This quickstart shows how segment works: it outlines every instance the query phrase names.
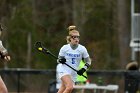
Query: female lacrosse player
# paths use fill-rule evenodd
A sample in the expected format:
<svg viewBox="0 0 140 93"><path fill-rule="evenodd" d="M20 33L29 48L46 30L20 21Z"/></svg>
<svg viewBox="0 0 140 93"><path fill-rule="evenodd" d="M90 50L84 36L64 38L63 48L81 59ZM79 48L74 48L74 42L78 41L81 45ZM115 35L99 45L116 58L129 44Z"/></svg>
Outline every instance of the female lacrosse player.
<svg viewBox="0 0 140 93"><path fill-rule="evenodd" d="M1 39L0 42L0 58L6 60L6 61L10 61L10 56L8 56L8 52L7 51L3 46ZM0 75L0 93L8 93L8 92L7 88L2 79ZM0 37L2 33L2 28L0 24Z"/></svg>
<svg viewBox="0 0 140 93"><path fill-rule="evenodd" d="M61 64L58 69L58 73L59 77L61 80L62 81L61 86L57 93L72 93L74 83L76 80L77 74L80 75L81 75L88 69L91 64L91 61L88 53L86 48L83 45L79 44L80 36L79 32L75 29L77 27L75 26L70 26L68 27L69 33L69 35L67 37L67 43L69 43L65 45L61 48L59 53L57 62L60 64ZM85 63L84 67L79 70L78 69L80 62L82 59L83 57L85 61ZM77 72L73 70L67 66L66 67L65 62L72 67L77 70L78 70Z"/></svg>

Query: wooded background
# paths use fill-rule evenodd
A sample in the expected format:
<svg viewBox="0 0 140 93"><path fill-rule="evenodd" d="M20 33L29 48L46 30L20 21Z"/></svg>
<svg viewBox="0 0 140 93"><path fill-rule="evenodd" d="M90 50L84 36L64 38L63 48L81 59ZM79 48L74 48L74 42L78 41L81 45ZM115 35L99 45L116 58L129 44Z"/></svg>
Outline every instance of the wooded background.
<svg viewBox="0 0 140 93"><path fill-rule="evenodd" d="M49 55L45 55L37 51L34 47L35 42L39 41L43 42L44 46L57 56L60 49L66 42L66 37L68 34L67 27L70 25L75 25L80 33L80 43L86 47L89 53L92 60L92 65L89 69L93 71L98 70L117 70L125 70L126 64L131 61L131 49L129 45L131 37L131 0L0 0L0 23L2 23L4 30L2 35L0 38L3 42L3 44L8 50L11 57L11 62L0 62L0 69L14 68L20 71L22 67L24 70L37 69L42 69L48 71L55 70L57 63L55 59ZM49 88L49 83L51 79L55 79L55 73L50 72L49 74L45 73L35 75L31 73L27 75L22 73L17 75L13 73L9 74L1 74L9 91L10 92L14 92L19 89L23 92L31 91L34 93L38 91L46 92ZM104 84L119 84L119 93L124 93L124 78L118 75L114 76L103 76ZM98 79L98 75L88 76L92 83L97 83ZM139 3L140 5L140 0L136 0L136 12L140 12ZM20 76L20 80L18 79Z"/></svg>
<svg viewBox="0 0 140 93"><path fill-rule="evenodd" d="M8 50L11 57L11 62L7 63L0 63L0 68L23 68L46 69L52 69L56 68L57 63L55 59L48 55L48 56L42 54L35 50L34 45L35 41L39 41L43 42L44 46L48 48L50 51L56 55L58 55L59 50L62 46L67 43L65 39L68 34L67 27L70 25L76 25L81 37L80 38L80 43L86 47L89 53L92 60L92 65L90 69L95 69L100 70L104 69L111 70L121 69L125 69L126 64L131 61L131 48L129 47L130 39L131 14L130 11L130 0L0 0L0 21L3 25L4 30L1 39L4 45Z"/></svg>

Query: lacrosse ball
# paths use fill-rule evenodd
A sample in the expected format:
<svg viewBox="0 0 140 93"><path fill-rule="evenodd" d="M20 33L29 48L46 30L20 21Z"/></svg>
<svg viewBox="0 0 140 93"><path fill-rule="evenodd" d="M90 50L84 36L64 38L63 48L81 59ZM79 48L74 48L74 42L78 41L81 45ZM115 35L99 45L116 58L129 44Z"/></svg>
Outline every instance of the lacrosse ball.
<svg viewBox="0 0 140 93"><path fill-rule="evenodd" d="M38 50L42 51L42 48L38 48Z"/></svg>

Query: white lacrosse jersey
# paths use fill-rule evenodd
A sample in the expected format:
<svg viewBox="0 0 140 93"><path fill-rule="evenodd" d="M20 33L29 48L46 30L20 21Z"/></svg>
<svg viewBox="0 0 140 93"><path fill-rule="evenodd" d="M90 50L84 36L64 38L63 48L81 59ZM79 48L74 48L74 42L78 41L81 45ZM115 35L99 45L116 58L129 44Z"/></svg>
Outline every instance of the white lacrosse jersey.
<svg viewBox="0 0 140 93"><path fill-rule="evenodd" d="M59 56L64 56L66 60L66 63L77 70L78 70L79 65L81 60L83 59L81 58L85 58L89 57L89 55L86 48L82 45L80 44L77 45L79 46L75 49L72 49L70 45L71 44L67 44L65 45L60 49Z"/></svg>

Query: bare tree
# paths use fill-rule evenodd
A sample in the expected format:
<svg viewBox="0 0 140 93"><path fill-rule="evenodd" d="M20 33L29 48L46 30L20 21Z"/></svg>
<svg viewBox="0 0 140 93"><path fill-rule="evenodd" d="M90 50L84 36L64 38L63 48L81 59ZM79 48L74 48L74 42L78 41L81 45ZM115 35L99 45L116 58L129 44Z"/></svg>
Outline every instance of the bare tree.
<svg viewBox="0 0 140 93"><path fill-rule="evenodd" d="M127 18L128 18L127 11L126 13L127 8L126 3L127 5L128 0L117 0L117 14L118 26L118 30L117 28L118 32L118 41L120 49L119 53L120 51L120 67L123 68L124 68L127 62L128 62L127 58L128 60L128 55L129 51L128 53L129 48L128 50L129 46L129 36L128 38L129 34L129 30L128 26L129 28Z"/></svg>

